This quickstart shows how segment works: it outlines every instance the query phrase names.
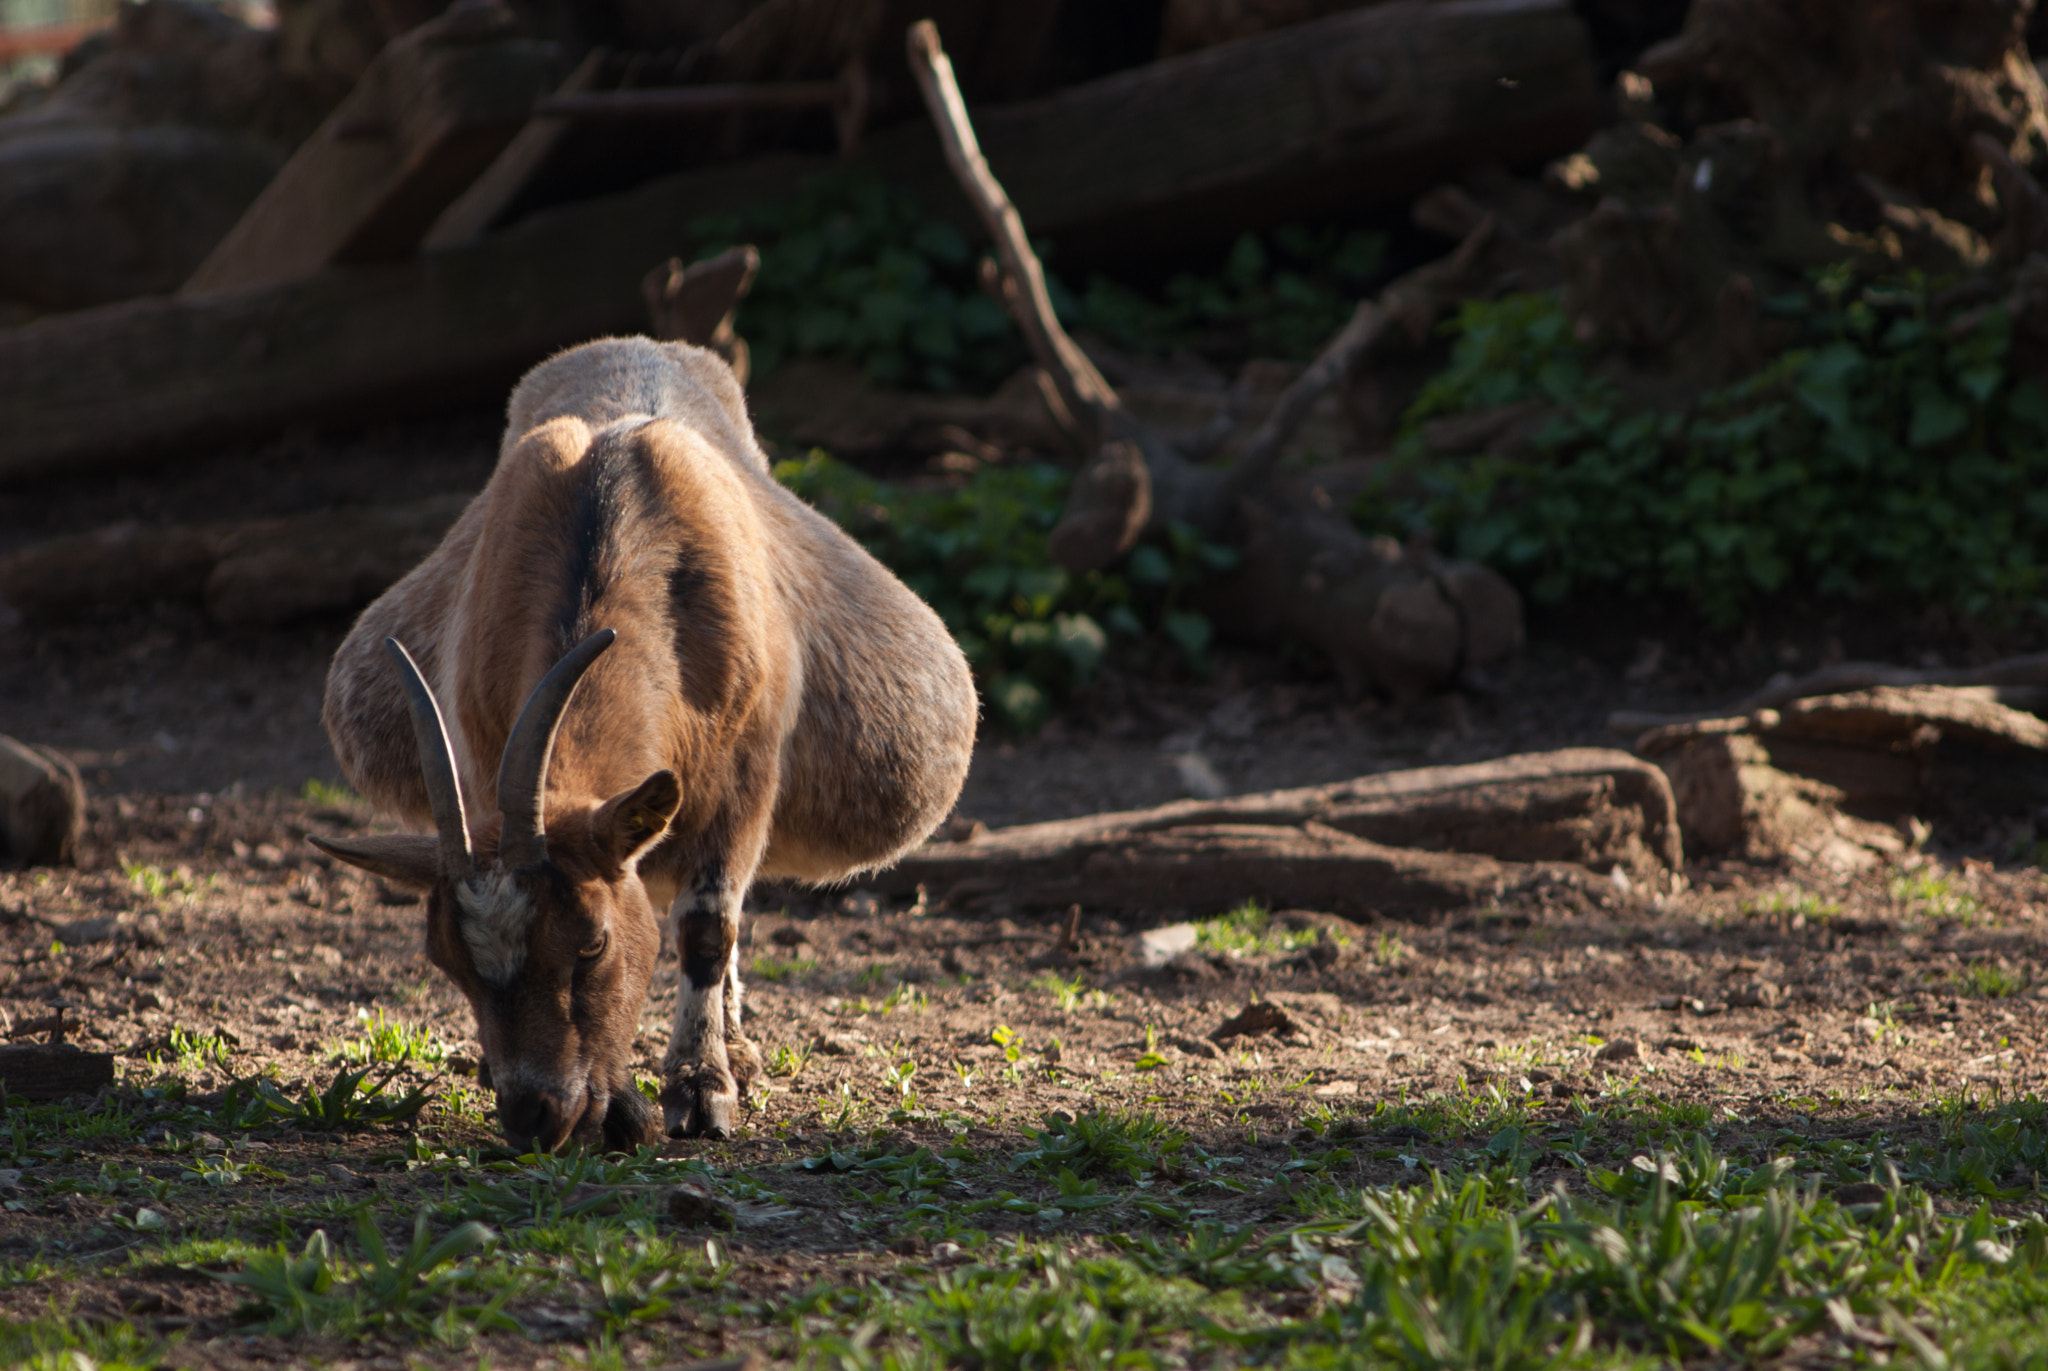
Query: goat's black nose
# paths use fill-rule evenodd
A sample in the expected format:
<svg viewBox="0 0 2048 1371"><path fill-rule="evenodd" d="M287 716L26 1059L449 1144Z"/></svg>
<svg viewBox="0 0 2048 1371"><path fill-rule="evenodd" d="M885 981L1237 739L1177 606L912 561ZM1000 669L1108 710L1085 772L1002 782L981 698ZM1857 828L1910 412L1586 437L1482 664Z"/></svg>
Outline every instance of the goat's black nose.
<svg viewBox="0 0 2048 1371"><path fill-rule="evenodd" d="M523 1150L552 1151L565 1140L573 1121L564 1099L550 1092L534 1090L523 1090L499 1096L499 1114L501 1123L509 1142Z"/></svg>

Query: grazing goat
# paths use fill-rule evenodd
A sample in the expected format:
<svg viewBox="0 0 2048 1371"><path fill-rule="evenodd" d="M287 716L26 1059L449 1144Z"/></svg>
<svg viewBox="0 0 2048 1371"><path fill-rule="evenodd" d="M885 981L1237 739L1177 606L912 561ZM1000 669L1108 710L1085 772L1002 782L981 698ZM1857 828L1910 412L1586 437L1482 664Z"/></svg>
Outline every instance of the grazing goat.
<svg viewBox="0 0 2048 1371"><path fill-rule="evenodd" d="M737 938L743 896L757 875L826 883L888 863L921 840L950 810L968 769L978 706L966 662L936 615L848 536L773 481L730 368L710 351L638 338L584 344L535 367L513 392L500 459L491 480L432 555L367 609L335 656L323 716L345 775L371 802L435 833L315 840L325 852L377 875L427 889L427 952L470 1000L505 1135L517 1146L551 1149L573 1140L625 1150L659 1136L631 1069L633 1047L668 916L682 972L660 1093L668 1136L727 1136L760 1056L741 1028Z"/></svg>

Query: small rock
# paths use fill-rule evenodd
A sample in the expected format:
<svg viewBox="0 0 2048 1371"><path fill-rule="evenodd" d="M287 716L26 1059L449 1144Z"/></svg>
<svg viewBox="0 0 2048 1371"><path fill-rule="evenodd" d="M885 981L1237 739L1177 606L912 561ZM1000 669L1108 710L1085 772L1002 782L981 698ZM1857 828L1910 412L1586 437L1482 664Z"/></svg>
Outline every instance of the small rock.
<svg viewBox="0 0 2048 1371"><path fill-rule="evenodd" d="M860 1044L848 1035L831 1033L819 1035L812 1045L815 1052L827 1056L855 1056L861 1051Z"/></svg>
<svg viewBox="0 0 2048 1371"><path fill-rule="evenodd" d="M1268 1001L1260 1001L1249 1005L1219 1026L1210 1036L1213 1041L1220 1042L1242 1036L1291 1035L1299 1033L1303 1027L1282 1006Z"/></svg>
<svg viewBox="0 0 2048 1371"><path fill-rule="evenodd" d="M163 1010L168 1003L160 992L151 988L145 987L136 990L132 998L132 1008L138 1012Z"/></svg>
<svg viewBox="0 0 2048 1371"><path fill-rule="evenodd" d="M255 864L266 869L275 869L284 865L286 855L277 845L265 842L257 845L253 850L251 858Z"/></svg>
<svg viewBox="0 0 2048 1371"><path fill-rule="evenodd" d="M312 946L309 950L310 957L329 968L339 968L345 960L343 952L329 944L321 943Z"/></svg>
<svg viewBox="0 0 2048 1371"><path fill-rule="evenodd" d="M1659 996L1655 1002L1655 1007L1660 1010L1667 1011L1676 1011L1682 1008L1684 1003L1684 997L1673 995Z"/></svg>
<svg viewBox="0 0 2048 1371"><path fill-rule="evenodd" d="M1311 1093L1318 1098L1327 1098L1357 1095L1360 1091L1359 1083L1354 1080L1339 1080L1314 1087Z"/></svg>
<svg viewBox="0 0 2048 1371"><path fill-rule="evenodd" d="M942 1241L933 1245L930 1255L933 1261L945 1263L957 1262L965 1259L966 1255L965 1249L958 1242Z"/></svg>
<svg viewBox="0 0 2048 1371"><path fill-rule="evenodd" d="M1731 988L1726 995L1727 1004L1731 1007L1752 1008L1773 1008L1783 999L1783 991L1781 987L1769 981L1758 980Z"/></svg>
<svg viewBox="0 0 2048 1371"><path fill-rule="evenodd" d="M1543 995L1555 992L1559 987L1559 983L1554 979L1538 975L1532 975L1523 982L1521 988L1523 993L1531 995Z"/></svg>
<svg viewBox="0 0 2048 1371"><path fill-rule="evenodd" d="M1857 1182L1836 1187L1832 1194L1836 1202L1844 1206L1881 1203L1889 1193L1885 1186L1871 1182Z"/></svg>
<svg viewBox="0 0 2048 1371"><path fill-rule="evenodd" d="M23 1170L12 1168L0 1168L0 1194L7 1194L15 1192L20 1186L24 1174Z"/></svg>
<svg viewBox="0 0 2048 1371"><path fill-rule="evenodd" d="M1638 1043L1631 1039L1621 1038L1604 1044L1595 1054L1597 1060L1605 1062L1619 1062L1639 1059L1641 1055Z"/></svg>
<svg viewBox="0 0 2048 1371"><path fill-rule="evenodd" d="M665 1210L671 1222L684 1226L707 1226L730 1230L736 1226L735 1207L702 1182L685 1181L672 1188L666 1197Z"/></svg>
<svg viewBox="0 0 2048 1371"><path fill-rule="evenodd" d="M1149 968L1163 967L1182 954L1190 952L1196 947L1197 931L1195 924L1183 922L1146 931L1138 936L1138 951L1144 965Z"/></svg>
<svg viewBox="0 0 2048 1371"><path fill-rule="evenodd" d="M54 930L55 937L67 946L81 946L111 940L119 931L118 920L111 916L100 916L72 921L59 925Z"/></svg>

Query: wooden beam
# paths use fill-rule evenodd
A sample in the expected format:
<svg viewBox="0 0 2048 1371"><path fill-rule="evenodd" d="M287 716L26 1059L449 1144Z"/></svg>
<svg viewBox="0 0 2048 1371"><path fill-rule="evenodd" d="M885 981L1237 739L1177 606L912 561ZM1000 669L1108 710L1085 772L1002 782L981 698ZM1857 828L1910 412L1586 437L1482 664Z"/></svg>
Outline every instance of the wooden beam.
<svg viewBox="0 0 2048 1371"><path fill-rule="evenodd" d="M180 290L188 295L296 280L335 262L388 260L413 254L436 217L477 178L525 123L535 99L548 88L554 48L511 36L517 26L508 10L486 9L452 12L415 29L387 46L344 100L303 144Z"/></svg>

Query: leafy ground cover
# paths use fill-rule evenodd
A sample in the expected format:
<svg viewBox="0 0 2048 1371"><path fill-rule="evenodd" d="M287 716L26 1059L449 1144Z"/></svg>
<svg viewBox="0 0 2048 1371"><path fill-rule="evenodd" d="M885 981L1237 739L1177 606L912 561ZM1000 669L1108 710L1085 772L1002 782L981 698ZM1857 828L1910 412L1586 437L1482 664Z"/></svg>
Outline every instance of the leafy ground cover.
<svg viewBox="0 0 2048 1371"><path fill-rule="evenodd" d="M1754 375L1672 407L1632 404L1603 361L1575 339L1556 296L1530 294L1464 306L1450 365L1425 387L1407 419L1390 495L1367 500L1358 514L1375 529L1387 521L1432 527L1462 554L1500 567L1548 603L1594 589L1689 600L1709 622L1726 627L1757 602L1785 591L1814 601L1879 595L1894 603L1936 605L1991 622L2038 615L2045 601L2039 549L2048 530L2048 501L2040 493L2048 462L2048 396L2011 366L2011 326L2002 305L1941 314L1941 294L1924 280L1866 283L1840 271L1769 305L1792 343ZM1518 404L1536 405L1548 418L1523 446L1466 458L1430 458L1423 434L1428 421Z"/></svg>
<svg viewBox="0 0 2048 1371"><path fill-rule="evenodd" d="M182 808L96 815L93 840L190 881L155 886L122 869L0 876L0 1012L23 1023L61 986L88 1044L120 1053L121 1081L92 1101L6 1104L0 1142L0 1362L33 1366L635 1366L759 1350L774 1363L829 1367L1279 1366L2022 1365L2047 1355L2037 1313L2048 1296L2048 1105L2042 1102L2042 876L2030 866L1914 859L1846 881L1703 867L1691 892L1652 903L1601 882L1536 886L1437 927L1343 928L1250 904L1199 927L1195 955L1149 972L1131 948L1146 915L1091 910L1074 957L1049 953L1056 919L773 895L751 923L751 1021L771 1062L739 1140L624 1156L514 1156L497 1144L462 1011L417 953L417 909L293 849L273 868L233 853L336 818L330 797L213 803L203 831L164 821ZM1221 1020L1255 997L1280 1003L1298 1027L1285 1037L1209 1041ZM118 938L68 948L48 930L92 910L116 915ZM708 1187L730 1218L706 1226L667 1202L675 1186ZM651 1073L666 1025L652 1004L640 1048Z"/></svg>

